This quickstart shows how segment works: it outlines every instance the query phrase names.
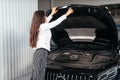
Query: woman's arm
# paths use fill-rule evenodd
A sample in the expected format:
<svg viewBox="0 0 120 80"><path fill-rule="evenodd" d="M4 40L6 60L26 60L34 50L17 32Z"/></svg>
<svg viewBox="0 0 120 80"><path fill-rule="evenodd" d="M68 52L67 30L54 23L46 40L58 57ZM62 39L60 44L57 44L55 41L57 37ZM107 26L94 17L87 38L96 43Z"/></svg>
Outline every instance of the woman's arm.
<svg viewBox="0 0 120 80"><path fill-rule="evenodd" d="M52 10L51 14L47 17L47 23L51 21L49 20L51 20L53 15L56 13L57 13L58 9L57 11L57 7L53 7Z"/></svg>
<svg viewBox="0 0 120 80"><path fill-rule="evenodd" d="M64 15L62 16L56 20L49 23L47 23L43 24L39 27L44 30L48 30L52 28L57 26L59 24L64 20L66 19L66 15Z"/></svg>
<svg viewBox="0 0 120 80"><path fill-rule="evenodd" d="M46 23L49 23L52 18L52 15L48 15L50 16L46 17L47 19Z"/></svg>
<svg viewBox="0 0 120 80"><path fill-rule="evenodd" d="M67 16L69 16L72 12L73 14L73 9L69 8L67 12L62 16L60 17L56 20L49 23L43 24L41 27L41 29L47 30L55 27L61 23L61 22L67 18Z"/></svg>

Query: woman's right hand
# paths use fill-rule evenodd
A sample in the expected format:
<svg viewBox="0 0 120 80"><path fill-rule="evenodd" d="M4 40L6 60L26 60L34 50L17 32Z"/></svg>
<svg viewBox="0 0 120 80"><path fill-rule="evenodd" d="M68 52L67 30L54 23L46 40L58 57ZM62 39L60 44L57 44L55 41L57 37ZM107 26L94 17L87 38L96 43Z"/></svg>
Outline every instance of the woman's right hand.
<svg viewBox="0 0 120 80"><path fill-rule="evenodd" d="M68 16L72 13L74 12L72 8L69 8L67 12L66 11L65 15Z"/></svg>
<svg viewBox="0 0 120 80"><path fill-rule="evenodd" d="M57 7L53 7L52 10L51 15L55 15L53 14L57 13L58 9L57 11Z"/></svg>

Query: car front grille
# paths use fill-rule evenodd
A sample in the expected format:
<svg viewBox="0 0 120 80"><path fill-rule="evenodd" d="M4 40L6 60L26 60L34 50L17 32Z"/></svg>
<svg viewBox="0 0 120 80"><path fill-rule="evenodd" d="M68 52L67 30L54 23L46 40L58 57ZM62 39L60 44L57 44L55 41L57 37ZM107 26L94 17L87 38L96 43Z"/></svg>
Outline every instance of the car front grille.
<svg viewBox="0 0 120 80"><path fill-rule="evenodd" d="M56 71L51 71L47 70L46 73L45 80L96 80L92 78L94 77L93 76L89 76L82 73L78 73L64 72L58 71L54 70Z"/></svg>

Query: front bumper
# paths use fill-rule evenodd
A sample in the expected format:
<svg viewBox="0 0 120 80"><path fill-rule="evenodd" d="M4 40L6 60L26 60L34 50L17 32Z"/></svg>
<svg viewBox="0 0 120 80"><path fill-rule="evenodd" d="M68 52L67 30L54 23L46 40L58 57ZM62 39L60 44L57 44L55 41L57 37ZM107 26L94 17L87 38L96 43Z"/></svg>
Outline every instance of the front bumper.
<svg viewBox="0 0 120 80"><path fill-rule="evenodd" d="M91 70L77 69L65 68L61 69L47 68L45 78L45 80L110 80L114 79L117 75L117 66L112 66L114 67L110 67L109 69L101 70L103 71L99 70Z"/></svg>

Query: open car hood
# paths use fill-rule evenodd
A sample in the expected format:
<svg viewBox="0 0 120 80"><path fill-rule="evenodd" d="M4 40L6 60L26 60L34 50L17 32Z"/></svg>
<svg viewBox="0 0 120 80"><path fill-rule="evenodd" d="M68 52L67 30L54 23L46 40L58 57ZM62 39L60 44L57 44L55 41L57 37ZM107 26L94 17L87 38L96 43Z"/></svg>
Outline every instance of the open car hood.
<svg viewBox="0 0 120 80"><path fill-rule="evenodd" d="M98 49L116 50L117 48L118 42L118 38L116 26L110 14L109 14L107 9L96 6L82 5L70 5L68 6L64 6L58 7L58 12L54 15L52 20L50 21L53 21L60 17L61 15L65 14L69 7L71 7L74 11L74 13L72 14L65 20L60 24L51 30L52 32L53 41L55 42L55 43L59 48L64 47L68 45L77 44L79 44L79 49L87 48L89 46L90 48L95 50ZM47 13L48 16L52 10L48 10Z"/></svg>

